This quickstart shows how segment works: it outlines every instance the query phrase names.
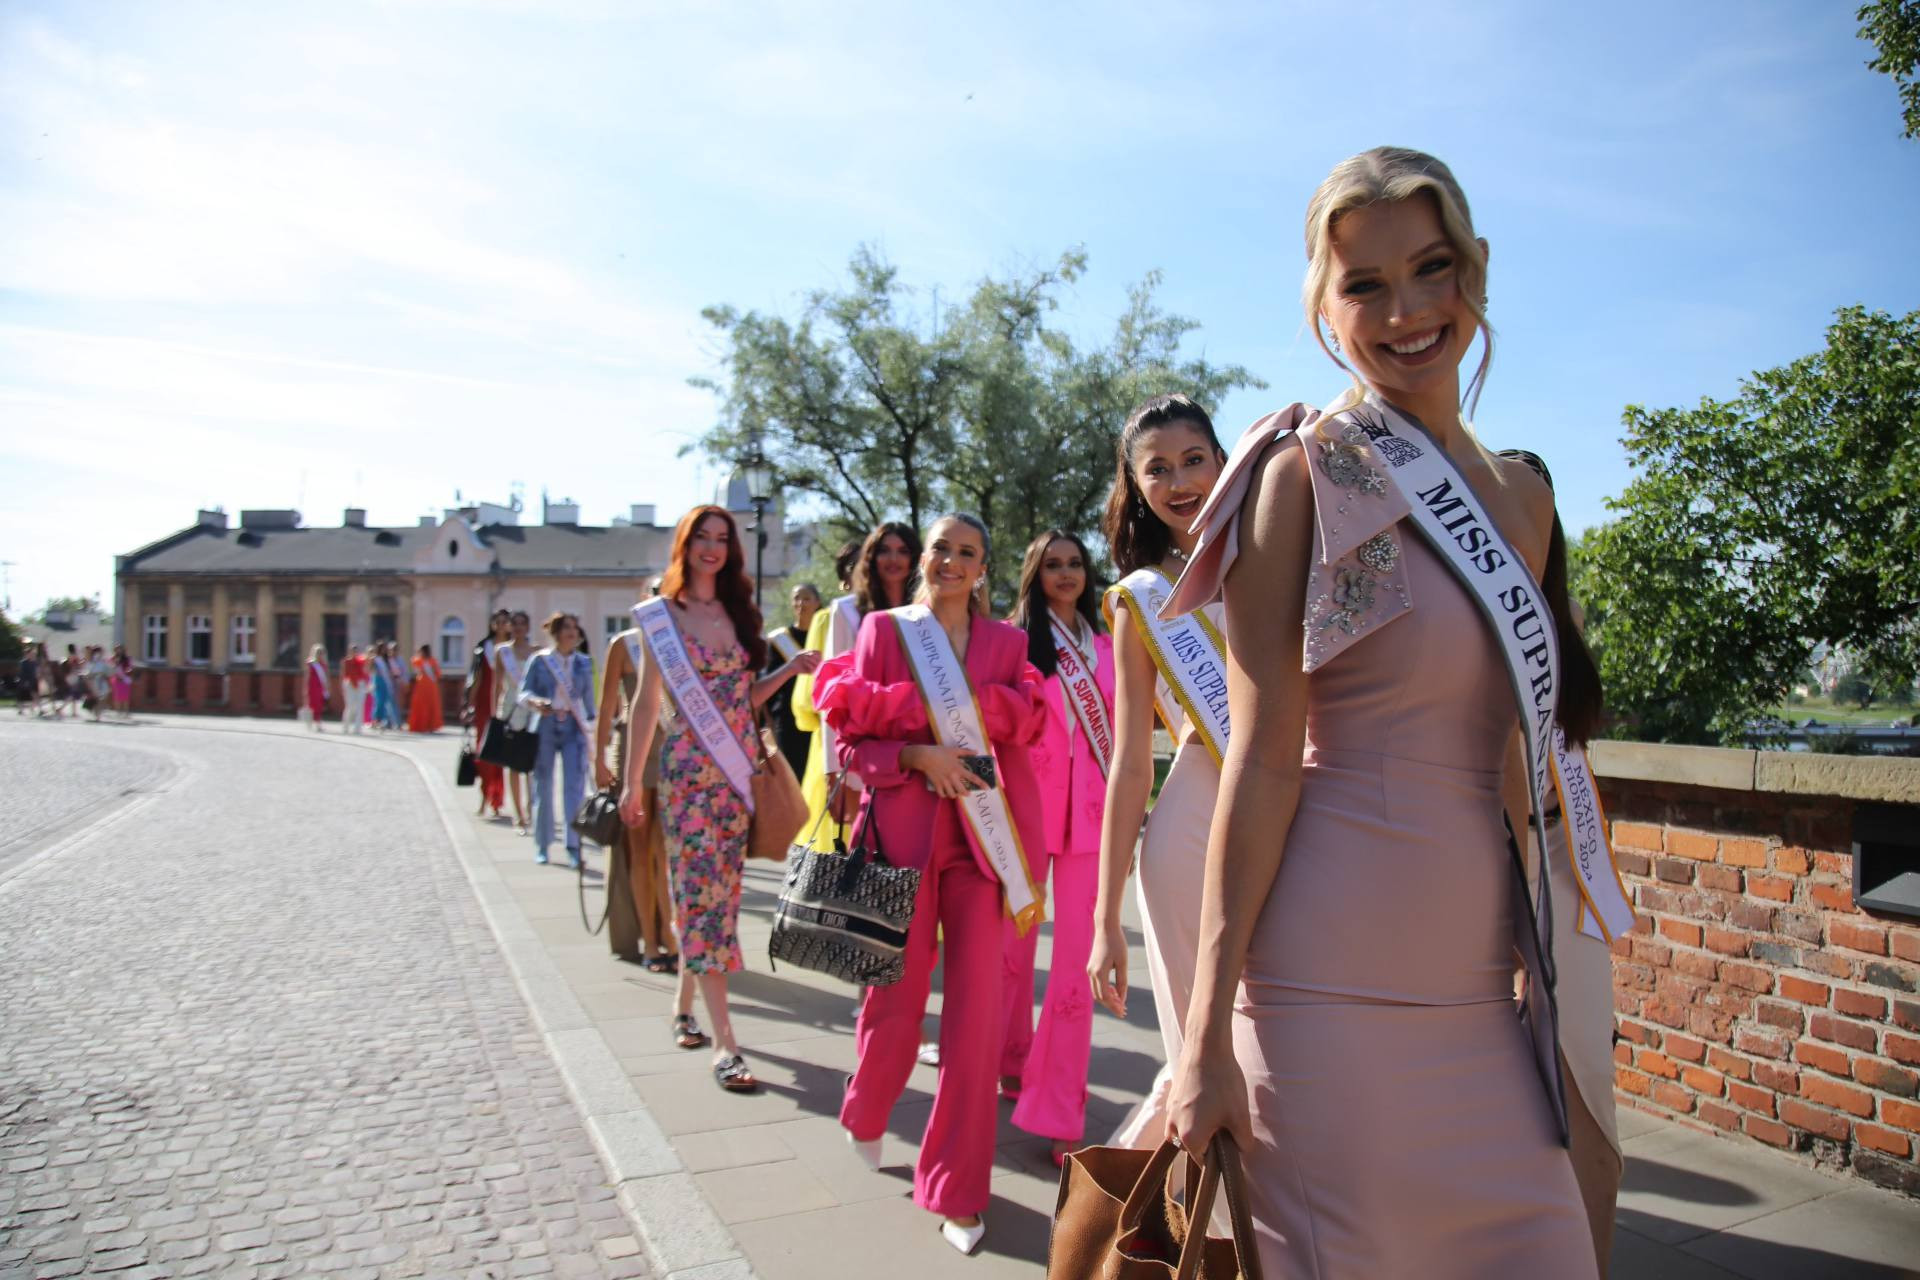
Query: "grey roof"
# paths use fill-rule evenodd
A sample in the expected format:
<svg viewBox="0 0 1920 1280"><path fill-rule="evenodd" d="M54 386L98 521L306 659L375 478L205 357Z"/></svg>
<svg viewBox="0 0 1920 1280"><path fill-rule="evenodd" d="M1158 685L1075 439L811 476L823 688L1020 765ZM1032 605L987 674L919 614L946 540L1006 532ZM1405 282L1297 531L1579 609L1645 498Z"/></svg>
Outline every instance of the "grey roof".
<svg viewBox="0 0 1920 1280"><path fill-rule="evenodd" d="M442 538L440 526L387 528L339 527L284 529L221 529L203 526L181 531L127 556L122 572L134 575L260 575L264 574L403 575L411 573L421 553ZM666 557L672 531L648 527L544 526L488 525L476 532L502 571L510 575L574 574L630 577L657 570ZM470 571L486 571L488 563L461 565Z"/></svg>

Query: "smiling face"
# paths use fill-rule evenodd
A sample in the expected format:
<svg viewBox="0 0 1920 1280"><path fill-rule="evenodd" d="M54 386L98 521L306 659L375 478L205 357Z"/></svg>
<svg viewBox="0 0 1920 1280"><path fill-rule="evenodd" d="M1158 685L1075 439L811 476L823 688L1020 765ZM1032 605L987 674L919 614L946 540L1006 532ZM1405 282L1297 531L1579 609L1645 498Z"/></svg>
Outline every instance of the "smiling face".
<svg viewBox="0 0 1920 1280"><path fill-rule="evenodd" d="M687 544L686 560L689 577L712 579L725 567L732 537L728 521L718 514L709 514L696 526Z"/></svg>
<svg viewBox="0 0 1920 1280"><path fill-rule="evenodd" d="M557 650L563 654L569 653L577 647L580 637L580 630L575 620L569 615L557 621L551 630L552 639Z"/></svg>
<svg viewBox="0 0 1920 1280"><path fill-rule="evenodd" d="M921 557L921 572L927 598L935 602L969 597L986 572L985 543L978 531L963 521L949 517L938 521L931 529L927 546Z"/></svg>
<svg viewBox="0 0 1920 1280"><path fill-rule="evenodd" d="M1331 273L1321 310L1345 357L1364 381L1390 399L1415 400L1444 394L1458 401L1459 367L1479 324L1461 294L1459 253L1446 234L1432 196L1424 193L1404 200L1378 202L1348 211L1335 222L1331 238Z"/></svg>
<svg viewBox="0 0 1920 1280"><path fill-rule="evenodd" d="M1205 433L1194 424L1178 420L1144 431L1133 447L1131 462L1133 478L1143 500L1154 515L1174 531L1185 531L1191 526L1221 473L1222 460Z"/></svg>
<svg viewBox="0 0 1920 1280"><path fill-rule="evenodd" d="M1087 580L1087 568L1079 547L1071 540L1057 537L1048 544L1041 561L1039 579L1043 593L1049 605L1062 615L1074 612Z"/></svg>

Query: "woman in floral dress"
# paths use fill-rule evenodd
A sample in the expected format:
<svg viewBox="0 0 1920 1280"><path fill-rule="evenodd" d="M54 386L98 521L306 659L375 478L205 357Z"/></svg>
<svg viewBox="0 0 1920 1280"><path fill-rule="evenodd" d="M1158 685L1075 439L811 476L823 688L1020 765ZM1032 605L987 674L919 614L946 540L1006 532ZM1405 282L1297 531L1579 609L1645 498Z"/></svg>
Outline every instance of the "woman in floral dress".
<svg viewBox="0 0 1920 1280"><path fill-rule="evenodd" d="M719 1045L713 1073L721 1088L741 1093L758 1087L735 1041L727 1003L727 974L744 968L737 932L742 873L751 821L747 804L686 719L668 713L658 787L681 969L672 1033L679 1047L696 1050L710 1042L693 1018L692 1005L697 985ZM728 729L751 755L753 712L797 674L813 672L820 655L809 649L765 675L766 645L735 521L721 506L696 507L679 522L660 591L686 653ZM655 653L643 645L641 679L627 723L626 779L621 802L622 818L632 825L643 815L645 750L664 711L663 676Z"/></svg>

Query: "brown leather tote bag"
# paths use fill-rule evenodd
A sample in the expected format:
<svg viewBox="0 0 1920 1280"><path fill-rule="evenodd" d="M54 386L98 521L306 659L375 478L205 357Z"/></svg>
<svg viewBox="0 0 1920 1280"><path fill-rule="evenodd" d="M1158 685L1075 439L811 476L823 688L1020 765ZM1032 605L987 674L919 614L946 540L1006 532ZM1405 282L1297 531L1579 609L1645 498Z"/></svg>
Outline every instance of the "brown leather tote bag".
<svg viewBox="0 0 1920 1280"><path fill-rule="evenodd" d="M1195 1168L1189 1158L1184 1202L1175 1196L1171 1176L1181 1150L1171 1142L1152 1152L1097 1146L1069 1155L1063 1169L1047 1264L1047 1280L1262 1280L1239 1158L1230 1138L1222 1132L1211 1141L1203 1167ZM1208 1237L1205 1232L1217 1190L1224 1181L1233 1237Z"/></svg>
<svg viewBox="0 0 1920 1280"><path fill-rule="evenodd" d="M792 844L808 821L808 806L800 784L788 762L778 748L772 732L756 717L756 769L750 783L754 804L747 851L747 858L784 862Z"/></svg>

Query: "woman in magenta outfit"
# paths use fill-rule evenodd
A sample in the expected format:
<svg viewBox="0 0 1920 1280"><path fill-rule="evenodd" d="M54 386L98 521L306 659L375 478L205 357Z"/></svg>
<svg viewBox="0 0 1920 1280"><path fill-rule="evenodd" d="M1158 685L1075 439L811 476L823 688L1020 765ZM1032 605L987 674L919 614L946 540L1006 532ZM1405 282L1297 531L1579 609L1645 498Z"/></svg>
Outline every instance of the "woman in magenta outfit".
<svg viewBox="0 0 1920 1280"><path fill-rule="evenodd" d="M1037 929L1021 937L1010 920L1005 929L1006 1026L1000 1066L1002 1094L1017 1099L1012 1119L1023 1130L1053 1139L1053 1158L1057 1165L1084 1137L1086 1088L1092 1029L1092 998L1084 974L1092 947L1106 778L1113 742L1114 661L1111 637L1103 632L1090 554L1078 536L1052 529L1030 543L1023 562L1019 602L1010 620L1028 634L1030 661L1046 679L1047 722L1041 741L1029 753L1042 804L1044 843L1032 866L1036 881L1045 883L1051 867L1050 917L1053 923L1051 966L1038 1031L1034 1027L1032 1000ZM1091 742L1082 716L1070 708L1067 681L1079 676L1083 655L1100 705L1084 713L1102 742ZM1070 637L1069 667L1063 670L1061 629Z"/></svg>
<svg viewBox="0 0 1920 1280"><path fill-rule="evenodd" d="M815 702L835 733L840 762L866 782L864 806L887 862L924 871L907 945L907 971L900 983L866 991L857 1022L857 1062L839 1117L857 1151L875 1169L882 1165L881 1138L914 1066L934 964L944 965L939 1080L914 1179L915 1203L942 1217L941 1233L953 1247L970 1255L984 1237L996 1136L995 1087L1004 1015L1002 991L1005 890L955 801L984 783L961 764L962 750L936 743L893 610L870 613L861 624L854 651L824 663L816 677ZM970 683L1014 825L1025 850L1044 850L1041 803L1028 756L1048 718L1044 687L1028 659L1027 633L986 616L984 578L990 548L986 529L970 516L950 515L933 522L926 539L917 602L929 607Z"/></svg>

